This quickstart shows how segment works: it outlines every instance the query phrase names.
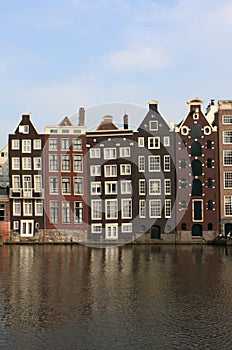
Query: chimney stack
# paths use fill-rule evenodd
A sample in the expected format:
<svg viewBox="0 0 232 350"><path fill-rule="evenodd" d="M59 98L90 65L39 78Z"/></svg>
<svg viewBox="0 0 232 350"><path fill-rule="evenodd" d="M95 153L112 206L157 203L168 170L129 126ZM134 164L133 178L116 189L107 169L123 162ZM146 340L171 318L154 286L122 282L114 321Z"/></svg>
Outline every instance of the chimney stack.
<svg viewBox="0 0 232 350"><path fill-rule="evenodd" d="M150 100L149 103L149 110L151 110L157 112L158 110L158 101L154 100Z"/></svg>
<svg viewBox="0 0 232 350"><path fill-rule="evenodd" d="M128 116L126 113L123 117L124 125L124 129L128 129Z"/></svg>
<svg viewBox="0 0 232 350"><path fill-rule="evenodd" d="M82 106L79 110L79 126L85 126L85 110Z"/></svg>

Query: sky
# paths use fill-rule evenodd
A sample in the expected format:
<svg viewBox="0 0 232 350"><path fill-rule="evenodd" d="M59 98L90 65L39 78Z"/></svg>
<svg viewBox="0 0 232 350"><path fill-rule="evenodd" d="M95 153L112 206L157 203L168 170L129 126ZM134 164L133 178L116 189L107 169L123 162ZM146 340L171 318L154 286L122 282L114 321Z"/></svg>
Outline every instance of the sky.
<svg viewBox="0 0 232 350"><path fill-rule="evenodd" d="M232 0L69 0L0 0L0 148L7 144L8 134L15 131L23 113L31 113L31 119L41 133L45 126L56 125L66 116L74 118L80 107L86 107L86 120L87 130L95 127L101 120L104 114L114 115L114 121L120 123L125 111L129 116L130 125L138 127L148 108L148 101L153 99L158 100L160 113L168 121L180 122L188 112L187 101L197 96L204 101L204 110L211 99L232 99ZM115 110L115 104L120 107Z"/></svg>

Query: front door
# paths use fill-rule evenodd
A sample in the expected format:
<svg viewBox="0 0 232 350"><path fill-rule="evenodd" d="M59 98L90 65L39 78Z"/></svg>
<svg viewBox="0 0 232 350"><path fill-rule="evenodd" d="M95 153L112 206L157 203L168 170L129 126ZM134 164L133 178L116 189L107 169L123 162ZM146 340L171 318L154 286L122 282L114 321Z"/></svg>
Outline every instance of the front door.
<svg viewBox="0 0 232 350"><path fill-rule="evenodd" d="M160 239L161 237L160 226L154 225L151 227L151 239Z"/></svg>
<svg viewBox="0 0 232 350"><path fill-rule="evenodd" d="M34 232L34 220L21 220L20 235L23 237L29 237L33 236Z"/></svg>

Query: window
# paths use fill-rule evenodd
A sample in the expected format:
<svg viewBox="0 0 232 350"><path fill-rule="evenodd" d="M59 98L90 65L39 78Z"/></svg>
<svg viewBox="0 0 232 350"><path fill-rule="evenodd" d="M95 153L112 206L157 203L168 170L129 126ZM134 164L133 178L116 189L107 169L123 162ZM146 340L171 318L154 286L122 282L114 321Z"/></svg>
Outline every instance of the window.
<svg viewBox="0 0 232 350"><path fill-rule="evenodd" d="M19 228L19 221L13 221L13 228L14 230L18 230Z"/></svg>
<svg viewBox="0 0 232 350"><path fill-rule="evenodd" d="M191 162L192 171L192 175L194 176L198 176L202 175L202 164L200 160L196 160L196 159Z"/></svg>
<svg viewBox="0 0 232 350"><path fill-rule="evenodd" d="M19 133L28 134L29 132L29 125L20 125L19 128Z"/></svg>
<svg viewBox="0 0 232 350"><path fill-rule="evenodd" d="M43 203L41 199L36 199L35 202L35 215L38 216L42 216L43 214Z"/></svg>
<svg viewBox="0 0 232 350"><path fill-rule="evenodd" d="M0 221L4 221L5 217L5 205L4 204L0 204Z"/></svg>
<svg viewBox="0 0 232 350"><path fill-rule="evenodd" d="M202 185L201 180L197 179L194 179L192 182L192 196L202 196Z"/></svg>
<svg viewBox="0 0 232 350"><path fill-rule="evenodd" d="M58 132L58 130L56 129L51 129L50 132L52 134L57 134Z"/></svg>
<svg viewBox="0 0 232 350"><path fill-rule="evenodd" d="M50 154L49 157L49 171L58 171L59 166L58 159L58 155L54 154Z"/></svg>
<svg viewBox="0 0 232 350"><path fill-rule="evenodd" d="M165 190L165 195L170 195L171 193L171 179L166 179L164 180L165 182L164 186Z"/></svg>
<svg viewBox="0 0 232 350"><path fill-rule="evenodd" d="M148 137L148 149L159 149L160 147L160 137Z"/></svg>
<svg viewBox="0 0 232 350"><path fill-rule="evenodd" d="M211 140L207 140L206 145L207 150L208 149L212 149L212 141Z"/></svg>
<svg viewBox="0 0 232 350"><path fill-rule="evenodd" d="M224 115L222 116L223 124L232 124L232 115Z"/></svg>
<svg viewBox="0 0 232 350"><path fill-rule="evenodd" d="M105 238L108 239L117 239L118 237L118 224L107 224L106 227L106 231Z"/></svg>
<svg viewBox="0 0 232 350"><path fill-rule="evenodd" d="M74 213L74 221L75 223L79 223L79 224L83 223L83 202L75 202Z"/></svg>
<svg viewBox="0 0 232 350"><path fill-rule="evenodd" d="M212 168L212 159L210 158L208 158L206 163L207 167L208 168Z"/></svg>
<svg viewBox="0 0 232 350"><path fill-rule="evenodd" d="M146 184L145 179L139 179L139 194L141 195L145 195L146 193Z"/></svg>
<svg viewBox="0 0 232 350"><path fill-rule="evenodd" d="M91 165L90 168L90 172L91 176L100 176L101 174L101 165Z"/></svg>
<svg viewBox="0 0 232 350"><path fill-rule="evenodd" d="M226 172L224 172L224 188L232 188L232 172L230 171Z"/></svg>
<svg viewBox="0 0 232 350"><path fill-rule="evenodd" d="M201 142L195 141L191 144L191 155L194 156L201 156L202 154L202 147L200 143Z"/></svg>
<svg viewBox="0 0 232 350"><path fill-rule="evenodd" d="M149 194L152 195L160 195L161 193L161 180L159 179L149 179Z"/></svg>
<svg viewBox="0 0 232 350"><path fill-rule="evenodd" d="M91 149L90 150L90 158L100 158L100 148L93 148Z"/></svg>
<svg viewBox="0 0 232 350"><path fill-rule="evenodd" d="M12 149L15 150L19 150L20 148L20 141L17 139L13 139L12 142Z"/></svg>
<svg viewBox="0 0 232 350"><path fill-rule="evenodd" d="M83 195L84 191L83 182L83 177L75 177L74 180L74 194Z"/></svg>
<svg viewBox="0 0 232 350"><path fill-rule="evenodd" d="M117 176L117 165L105 165L104 167L104 171L105 177L113 177Z"/></svg>
<svg viewBox="0 0 232 350"><path fill-rule="evenodd" d="M33 146L34 150L41 150L41 139L34 139L33 142Z"/></svg>
<svg viewBox="0 0 232 350"><path fill-rule="evenodd" d="M201 200L194 200L193 199L192 206L193 214L192 212L193 221L203 221L203 201Z"/></svg>
<svg viewBox="0 0 232 350"><path fill-rule="evenodd" d="M121 181L121 193L124 194L131 194L132 192L132 185L131 180L123 181L125 180Z"/></svg>
<svg viewBox="0 0 232 350"><path fill-rule="evenodd" d="M50 222L54 223L58 223L59 220L58 219L59 215L58 217L58 201L56 201L52 200L51 202L50 200L50 214L49 218Z"/></svg>
<svg viewBox="0 0 232 350"><path fill-rule="evenodd" d="M37 192L41 192L42 190L42 179L41 175L34 175L34 191Z"/></svg>
<svg viewBox="0 0 232 350"><path fill-rule="evenodd" d="M188 185L187 180L184 178L182 178L181 181L181 187L182 189L186 189Z"/></svg>
<svg viewBox="0 0 232 350"><path fill-rule="evenodd" d="M71 202L65 201L63 201L62 204L62 222L66 224L72 223L71 222Z"/></svg>
<svg viewBox="0 0 232 350"><path fill-rule="evenodd" d="M127 219L132 218L132 199L122 199L121 202L121 207L122 219Z"/></svg>
<svg viewBox="0 0 232 350"><path fill-rule="evenodd" d="M32 184L32 182L31 175L24 175L23 178L23 188L26 192L27 191L29 190L31 194ZM26 196L26 193L24 193L24 196Z"/></svg>
<svg viewBox="0 0 232 350"><path fill-rule="evenodd" d="M34 170L41 170L42 168L42 166L41 157L36 157L33 159L34 163Z"/></svg>
<svg viewBox="0 0 232 350"><path fill-rule="evenodd" d="M30 153L31 151L31 140L22 140L22 153Z"/></svg>
<svg viewBox="0 0 232 350"><path fill-rule="evenodd" d="M20 190L20 176L18 175L13 175L12 178L12 183L13 191L15 192L19 192Z"/></svg>
<svg viewBox="0 0 232 350"><path fill-rule="evenodd" d="M208 200L207 205L207 210L213 210L213 201L212 200Z"/></svg>
<svg viewBox="0 0 232 350"><path fill-rule="evenodd" d="M101 233L102 231L102 224L92 224L91 227L91 233Z"/></svg>
<svg viewBox="0 0 232 350"><path fill-rule="evenodd" d="M225 212L225 216L232 216L232 196L224 196L224 201L225 209L224 207Z"/></svg>
<svg viewBox="0 0 232 350"><path fill-rule="evenodd" d="M73 139L73 150L82 150L82 139L80 138L77 138Z"/></svg>
<svg viewBox="0 0 232 350"><path fill-rule="evenodd" d="M81 155L74 155L73 158L73 163L74 171L78 172L82 172L83 170L83 156Z"/></svg>
<svg viewBox="0 0 232 350"><path fill-rule="evenodd" d="M211 128L209 126L205 126L204 129L204 134L206 135L210 135L211 133Z"/></svg>
<svg viewBox="0 0 232 350"><path fill-rule="evenodd" d="M155 121L150 121L149 124L150 130L157 131L158 129L158 121L154 120Z"/></svg>
<svg viewBox="0 0 232 350"><path fill-rule="evenodd" d="M49 149L50 151L54 151L58 150L58 142L56 138L49 138Z"/></svg>
<svg viewBox="0 0 232 350"><path fill-rule="evenodd" d="M208 178L207 180L207 184L208 188L213 188L213 179L212 178Z"/></svg>
<svg viewBox="0 0 232 350"><path fill-rule="evenodd" d="M64 150L69 150L70 148L70 139L66 138L62 139L61 140L61 149Z"/></svg>
<svg viewBox="0 0 232 350"><path fill-rule="evenodd" d="M144 137L138 137L138 147L144 147Z"/></svg>
<svg viewBox="0 0 232 350"><path fill-rule="evenodd" d="M187 226L186 223L182 223L181 226L182 231L183 230L187 230Z"/></svg>
<svg viewBox="0 0 232 350"><path fill-rule="evenodd" d="M112 182L106 181L105 184L105 194L117 194L117 183L116 181Z"/></svg>
<svg viewBox="0 0 232 350"><path fill-rule="evenodd" d="M121 164L120 167L120 174L123 175L130 175L131 173L131 164Z"/></svg>
<svg viewBox="0 0 232 350"><path fill-rule="evenodd" d="M13 157L12 160L12 170L20 170L20 158L16 157Z"/></svg>
<svg viewBox="0 0 232 350"><path fill-rule="evenodd" d="M91 219L101 219L102 217L102 201L100 200L91 200Z"/></svg>
<svg viewBox="0 0 232 350"><path fill-rule="evenodd" d="M213 230L213 224L212 223L208 223L208 230Z"/></svg>
<svg viewBox="0 0 232 350"><path fill-rule="evenodd" d="M163 139L163 143L164 147L169 147L170 145L170 137L168 136L164 136Z"/></svg>
<svg viewBox="0 0 232 350"><path fill-rule="evenodd" d="M31 170L31 158L27 157L23 157L22 160L22 166L23 170Z"/></svg>
<svg viewBox="0 0 232 350"><path fill-rule="evenodd" d="M59 192L59 190L58 177L50 177L49 183L50 185L50 194L58 194Z"/></svg>
<svg viewBox="0 0 232 350"><path fill-rule="evenodd" d="M165 202L165 206L164 210L165 214L165 218L171 218L171 201L170 199L166 199Z"/></svg>
<svg viewBox="0 0 232 350"><path fill-rule="evenodd" d="M223 143L226 144L232 144L232 131L230 131L226 130L228 131L223 131Z"/></svg>
<svg viewBox="0 0 232 350"><path fill-rule="evenodd" d="M180 164L181 168L186 168L187 167L187 163L186 159L182 158L184 159L181 159Z"/></svg>
<svg viewBox="0 0 232 350"><path fill-rule="evenodd" d="M23 208L24 216L31 216L32 214L32 200L28 199L25 199L23 202Z"/></svg>
<svg viewBox="0 0 232 350"><path fill-rule="evenodd" d="M227 151L223 151L224 159L224 165L232 165L232 150L225 150Z"/></svg>
<svg viewBox="0 0 232 350"><path fill-rule="evenodd" d="M97 195L101 194L101 182L91 182L91 194L93 195Z"/></svg>
<svg viewBox="0 0 232 350"><path fill-rule="evenodd" d="M170 164L170 156L169 155L165 155L164 158L164 170L165 172L169 172L170 170L171 165Z"/></svg>
<svg viewBox="0 0 232 350"><path fill-rule="evenodd" d="M138 159L138 168L139 172L144 172L145 170L145 157L143 156L139 156Z"/></svg>
<svg viewBox="0 0 232 350"><path fill-rule="evenodd" d="M149 156L149 171L152 172L159 172L160 170L160 156Z"/></svg>
<svg viewBox="0 0 232 350"><path fill-rule="evenodd" d="M62 194L71 194L71 183L70 178L64 178L63 176L62 181Z"/></svg>
<svg viewBox="0 0 232 350"><path fill-rule="evenodd" d="M64 156L64 153L61 157L61 165L62 171L70 171L71 169L70 159L70 155L66 154Z"/></svg>
<svg viewBox="0 0 232 350"><path fill-rule="evenodd" d="M118 204L117 199L109 199L111 200L106 200L105 203L106 219L117 219L118 217Z"/></svg>
<svg viewBox="0 0 232 350"><path fill-rule="evenodd" d="M144 200L139 200L139 217L141 218L145 218L146 216L146 201Z"/></svg>
<svg viewBox="0 0 232 350"><path fill-rule="evenodd" d="M105 148L104 151L104 159L116 159L116 148Z"/></svg>
<svg viewBox="0 0 232 350"><path fill-rule="evenodd" d="M120 157L130 157L130 147L120 147Z"/></svg>
<svg viewBox="0 0 232 350"><path fill-rule="evenodd" d="M122 231L123 233L132 232L132 223L123 223L122 226Z"/></svg>
<svg viewBox="0 0 232 350"><path fill-rule="evenodd" d="M149 203L149 214L150 218L161 218L161 200L157 199L155 200L150 200Z"/></svg>
<svg viewBox="0 0 232 350"><path fill-rule="evenodd" d="M199 124L193 124L191 127L190 134L192 139L193 138L201 138L202 134L201 127Z"/></svg>
<svg viewBox="0 0 232 350"><path fill-rule="evenodd" d="M16 216L20 216L21 214L21 203L20 199L14 199L13 202L13 215Z"/></svg>
<svg viewBox="0 0 232 350"><path fill-rule="evenodd" d="M187 134L188 136L189 131L188 127L184 126L181 128L181 134L186 136Z"/></svg>

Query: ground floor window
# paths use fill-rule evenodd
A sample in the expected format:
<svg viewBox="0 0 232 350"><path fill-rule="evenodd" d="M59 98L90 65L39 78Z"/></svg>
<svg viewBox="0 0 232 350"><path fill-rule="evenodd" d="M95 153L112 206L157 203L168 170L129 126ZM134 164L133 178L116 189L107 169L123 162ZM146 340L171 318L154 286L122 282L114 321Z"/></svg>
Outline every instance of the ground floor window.
<svg viewBox="0 0 232 350"><path fill-rule="evenodd" d="M118 237L118 224L114 223L116 224L106 224L106 228L105 237L107 239L117 239Z"/></svg>

